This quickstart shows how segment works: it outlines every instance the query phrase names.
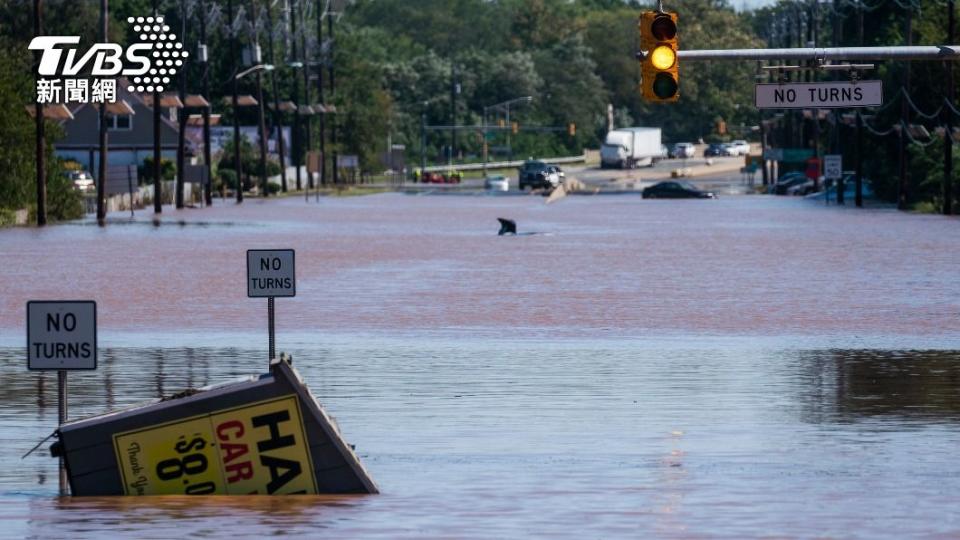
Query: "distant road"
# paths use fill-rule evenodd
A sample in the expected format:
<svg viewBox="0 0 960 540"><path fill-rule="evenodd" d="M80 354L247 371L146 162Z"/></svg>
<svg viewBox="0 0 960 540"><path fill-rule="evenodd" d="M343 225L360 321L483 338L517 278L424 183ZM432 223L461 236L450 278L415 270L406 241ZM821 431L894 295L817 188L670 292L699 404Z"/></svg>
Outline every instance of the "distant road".
<svg viewBox="0 0 960 540"><path fill-rule="evenodd" d="M744 157L712 157L712 165L707 165L704 158L662 160L652 167L625 170L617 169L602 169L596 166L564 167L567 176L581 181L589 188L598 188L605 191L619 191L640 190L661 181L671 179L671 171L688 167L692 175L681 179L728 194L747 193L748 185L744 183L739 169L744 166ZM755 183L762 182L759 171L755 178Z"/></svg>

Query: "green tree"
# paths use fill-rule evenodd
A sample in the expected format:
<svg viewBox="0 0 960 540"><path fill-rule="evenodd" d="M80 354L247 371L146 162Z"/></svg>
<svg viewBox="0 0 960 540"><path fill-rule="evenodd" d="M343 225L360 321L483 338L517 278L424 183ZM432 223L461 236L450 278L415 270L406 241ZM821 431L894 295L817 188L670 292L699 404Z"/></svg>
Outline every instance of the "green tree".
<svg viewBox="0 0 960 540"><path fill-rule="evenodd" d="M23 105L29 103L34 92L28 56L23 54L22 49L7 38L0 37L0 102L5 104L0 110L0 166L5 175L0 184L0 208L10 210L30 208L35 212L36 200L35 122ZM83 215L81 196L74 190L71 182L64 176L62 165L53 152L53 142L63 134L57 123L47 120L45 131L45 148L47 199L47 215L50 220L74 219Z"/></svg>

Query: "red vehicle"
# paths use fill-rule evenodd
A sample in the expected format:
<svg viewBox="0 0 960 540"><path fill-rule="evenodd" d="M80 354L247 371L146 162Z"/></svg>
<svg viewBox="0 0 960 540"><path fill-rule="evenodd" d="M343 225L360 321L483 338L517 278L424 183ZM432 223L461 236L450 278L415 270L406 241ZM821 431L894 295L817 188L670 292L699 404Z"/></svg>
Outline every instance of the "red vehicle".
<svg viewBox="0 0 960 540"><path fill-rule="evenodd" d="M437 172L427 172L422 175L422 183L460 183L462 177L461 173L455 171L451 171L444 174Z"/></svg>

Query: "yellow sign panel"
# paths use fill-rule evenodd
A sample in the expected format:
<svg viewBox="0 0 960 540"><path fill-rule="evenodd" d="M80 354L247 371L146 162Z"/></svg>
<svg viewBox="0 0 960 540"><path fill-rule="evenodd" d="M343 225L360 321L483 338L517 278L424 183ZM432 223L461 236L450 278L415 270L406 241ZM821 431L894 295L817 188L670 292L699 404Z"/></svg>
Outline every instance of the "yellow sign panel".
<svg viewBox="0 0 960 540"><path fill-rule="evenodd" d="M316 494L317 489L297 396L291 395L114 435L114 443L125 494L130 495L199 494Z"/></svg>

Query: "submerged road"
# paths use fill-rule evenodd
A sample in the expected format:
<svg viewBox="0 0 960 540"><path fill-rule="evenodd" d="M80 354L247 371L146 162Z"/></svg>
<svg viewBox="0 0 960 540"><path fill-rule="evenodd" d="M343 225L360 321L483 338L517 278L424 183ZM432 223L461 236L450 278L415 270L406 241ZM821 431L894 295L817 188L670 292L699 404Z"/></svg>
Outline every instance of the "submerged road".
<svg viewBox="0 0 960 540"><path fill-rule="evenodd" d="M742 538L771 537L954 538L960 536L955 494L960 492L960 394L960 282L957 278L958 219L877 209L838 208L795 198L744 195L710 200L645 200L636 195L568 197L548 206L537 196L499 196L476 192L443 196L391 193L305 202L298 197L223 203L205 209L165 211L158 226L144 210L133 220L113 213L106 229L87 221L47 227L0 230L6 272L0 283L0 483L0 537L219 537L324 534L335 538L462 537ZM277 299L277 351L288 351L313 392L334 416L383 492L371 497L81 499L56 497L56 462L43 451L18 459L56 425L55 377L25 370L25 303L32 299L95 299L98 304L100 359L98 371L70 374L71 417L83 417L266 370L266 300L246 298L246 249L295 248L297 297ZM497 237L497 217L516 219L521 237Z"/></svg>

